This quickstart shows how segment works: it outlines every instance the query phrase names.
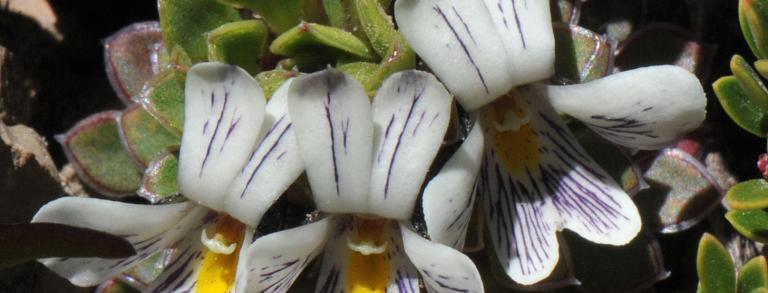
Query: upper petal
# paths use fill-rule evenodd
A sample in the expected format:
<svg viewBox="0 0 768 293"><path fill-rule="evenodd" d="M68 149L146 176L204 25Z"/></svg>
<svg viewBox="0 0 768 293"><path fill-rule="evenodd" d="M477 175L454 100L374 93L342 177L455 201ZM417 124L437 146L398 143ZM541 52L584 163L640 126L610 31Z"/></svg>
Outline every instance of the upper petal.
<svg viewBox="0 0 768 293"><path fill-rule="evenodd" d="M306 266L319 254L327 239L332 221L330 217L317 222L291 229L270 234L256 239L242 255L240 261L244 263L238 277L239 281L238 292L252 292L273 293L286 292Z"/></svg>
<svg viewBox="0 0 768 293"><path fill-rule="evenodd" d="M458 251L450 247L426 239L420 236L403 225L400 227L403 242L403 246L405 253L421 275L428 292L448 293L457 292L468 292L479 293L484 292L483 284L479 273L475 265L470 258Z"/></svg>
<svg viewBox="0 0 768 293"><path fill-rule="evenodd" d="M370 213L393 219L409 219L426 173L442 143L450 118L451 96L439 82L429 73L418 71L405 71L393 75L384 82L373 101L373 118L375 135L369 204Z"/></svg>
<svg viewBox="0 0 768 293"><path fill-rule="evenodd" d="M459 250L463 248L465 237L471 216L475 198L473 193L478 172L481 164L484 141L484 135L478 121L476 122L466 139L440 171L428 184L424 190L423 201L424 217L429 235L432 240L452 247Z"/></svg>
<svg viewBox="0 0 768 293"><path fill-rule="evenodd" d="M232 183L225 199L224 209L228 213L242 222L254 227L258 225L261 218L283 192L293 183L303 170L303 165L295 137L291 120L288 114L287 97L288 90L292 80L288 80L273 95L266 107L266 115L262 126L260 143L251 153L248 161Z"/></svg>
<svg viewBox="0 0 768 293"><path fill-rule="evenodd" d="M324 212L347 213L368 213L367 198L369 189L373 130L371 116L371 106L368 98L359 82L350 76L334 70L330 69L296 78L289 89L288 96L289 113L293 121L295 134L318 209Z"/></svg>
<svg viewBox="0 0 768 293"><path fill-rule="evenodd" d="M679 67L667 65L640 68L622 72L597 80L583 84L564 86L556 86L536 87L540 95L548 97L555 109L566 113L580 120L596 132L614 143L637 149L657 149L672 142L685 133L697 128L705 118L706 97L699 81L695 75Z"/></svg>
<svg viewBox="0 0 768 293"><path fill-rule="evenodd" d="M147 258L160 249L167 248L206 221L207 209L190 202L154 206L133 204L90 198L64 197L44 205L33 218L32 222L40 222L57 223L103 231L124 238L132 244L137 254L128 258L118 259L86 258L54 258L42 259L41 262L61 276L78 286L92 286L111 278Z"/></svg>
<svg viewBox="0 0 768 293"><path fill-rule="evenodd" d="M220 63L200 63L192 67L187 74L185 90L185 119L179 159L179 186L182 194L215 210L222 210L224 203L223 199L232 181L248 159L257 141L264 114L264 95L258 83L245 71L241 68Z"/></svg>
<svg viewBox="0 0 768 293"><path fill-rule="evenodd" d="M398 0L395 5L395 16L400 30L411 46L429 66L466 109L473 110L504 94L515 86L547 78L554 72L554 37L550 21L548 1L488 1L484 3L476 1L442 0Z"/></svg>

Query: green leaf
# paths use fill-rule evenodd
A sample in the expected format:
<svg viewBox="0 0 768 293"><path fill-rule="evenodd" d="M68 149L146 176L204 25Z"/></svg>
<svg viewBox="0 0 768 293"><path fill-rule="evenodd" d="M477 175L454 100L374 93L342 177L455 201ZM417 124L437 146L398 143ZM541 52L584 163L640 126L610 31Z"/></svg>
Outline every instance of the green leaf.
<svg viewBox="0 0 768 293"><path fill-rule="evenodd" d="M158 8L160 23L162 28L164 41L167 48L173 48L179 46L185 50L193 63L205 61L208 55L207 50L205 34L214 29L226 23L238 20L240 20L240 16L235 9L212 0L158 0Z"/></svg>
<svg viewBox="0 0 768 293"><path fill-rule="evenodd" d="M70 162L72 162L79 176L84 182L97 191L104 194L116 196L133 194L140 185L141 175L136 165L124 147L119 133L117 118L120 113L113 110L94 114L83 120L62 136L58 137Z"/></svg>
<svg viewBox="0 0 768 293"><path fill-rule="evenodd" d="M90 257L113 258L123 258L135 255L135 251L129 242L123 239L104 232L59 224L49 223L25 223L23 224L0 224L0 269L36 259L54 257Z"/></svg>
<svg viewBox="0 0 768 293"><path fill-rule="evenodd" d="M164 126L178 136L182 135L184 119L184 85L186 73L174 70L166 70L157 76L150 85L144 93L143 91L140 101L141 105L156 119Z"/></svg>
<svg viewBox="0 0 768 293"><path fill-rule="evenodd" d="M252 76L259 72L260 66L259 62L268 40L269 33L264 23L260 20L244 20L225 24L210 32L207 37L208 57L209 61L216 61L236 65L248 71Z"/></svg>
<svg viewBox="0 0 768 293"><path fill-rule="evenodd" d="M397 32L395 30L391 19L380 5L379 0L354 0L353 2L362 27L374 51L381 57L387 56L392 50L391 48L394 44Z"/></svg>
<svg viewBox="0 0 768 293"><path fill-rule="evenodd" d="M602 36L584 28L578 26L559 23L554 25L555 47L555 77L562 78L578 83L582 83L606 76L608 73L608 66L610 59L610 48Z"/></svg>
<svg viewBox="0 0 768 293"><path fill-rule="evenodd" d="M731 210L726 213L725 217L738 232L746 237L759 242L768 242L768 213L762 210Z"/></svg>
<svg viewBox="0 0 768 293"><path fill-rule="evenodd" d="M753 134L764 138L768 132L768 121L766 121L766 111L753 101L744 91L736 78L732 76L726 76L717 80L713 85L714 91L721 105L725 111L731 118L734 122L745 130Z"/></svg>
<svg viewBox="0 0 768 293"><path fill-rule="evenodd" d="M259 84L264 92L264 97L268 100L272 97L273 93L287 80L298 75L298 72L294 71L290 71L281 69L274 69L276 70L265 71L260 73L256 75L256 79Z"/></svg>
<svg viewBox="0 0 768 293"><path fill-rule="evenodd" d="M753 103L759 107L764 111L768 110L768 91L758 75L742 57L738 55L734 55L731 60L730 66L733 73L739 82L743 90L748 96L752 98Z"/></svg>
<svg viewBox="0 0 768 293"><path fill-rule="evenodd" d="M302 19L303 0L218 0L226 4L249 9L259 14L264 20L275 34L280 34L290 29L299 24Z"/></svg>
<svg viewBox="0 0 768 293"><path fill-rule="evenodd" d="M297 26L289 30L277 37L270 46L270 51L274 54L288 56L303 55L331 54L337 57L343 57L358 58L364 61L375 61L376 58L365 43L351 33L337 28L325 26L317 24L302 22Z"/></svg>
<svg viewBox="0 0 768 293"><path fill-rule="evenodd" d="M323 0L323 6L331 26L339 28L344 28L347 20L346 5L347 0Z"/></svg>
<svg viewBox="0 0 768 293"><path fill-rule="evenodd" d="M144 167L148 166L151 160L168 147L180 144L180 137L172 133L156 120L145 110L140 105L136 104L123 111L119 118L120 132L121 136L124 140L125 146L134 159Z"/></svg>
<svg viewBox="0 0 768 293"><path fill-rule="evenodd" d="M739 272L737 285L739 293L749 293L760 288L768 287L768 265L764 256L759 256L752 259L743 266Z"/></svg>
<svg viewBox="0 0 768 293"><path fill-rule="evenodd" d="M734 265L731 256L725 248L716 238L706 232L702 237L699 243L697 257L697 269L699 280L699 293L731 293L736 292L736 279Z"/></svg>
<svg viewBox="0 0 768 293"><path fill-rule="evenodd" d="M160 56L166 53L162 44L162 36L159 24L154 21L131 24L104 40L104 59L108 78L113 88L123 102L127 104L132 104L131 98L139 94L145 84L156 74L155 70L160 67L159 62Z"/></svg>
<svg viewBox="0 0 768 293"><path fill-rule="evenodd" d="M764 78L768 79L768 60L757 60L754 64L754 66L757 72Z"/></svg>
<svg viewBox="0 0 768 293"><path fill-rule="evenodd" d="M166 152L156 157L150 164L145 172L142 184L137 193L142 197L154 204L169 202L175 199L176 196L179 195L179 188L177 179L178 173L178 156L170 152Z"/></svg>
<svg viewBox="0 0 768 293"><path fill-rule="evenodd" d="M750 293L768 293L768 288L764 287L762 287L751 291Z"/></svg>
<svg viewBox="0 0 768 293"><path fill-rule="evenodd" d="M768 182L763 179L755 179L739 183L731 188L726 195L726 201L729 206L734 209L744 210L755 209L764 209L768 208Z"/></svg>
<svg viewBox="0 0 768 293"><path fill-rule="evenodd" d="M738 6L739 22L745 39L754 55L760 59L764 59L768 58L768 48L765 47L768 45L768 21L768 3L761 0L740 0Z"/></svg>
<svg viewBox="0 0 768 293"><path fill-rule="evenodd" d="M393 50L388 56L387 55L377 67L366 69L370 71L360 71L356 73L361 75L360 76L364 88L369 96L373 97L385 79L396 72L404 70L415 68L415 53L407 44L407 43L401 35L397 34L394 43ZM363 68L357 68L361 70Z"/></svg>

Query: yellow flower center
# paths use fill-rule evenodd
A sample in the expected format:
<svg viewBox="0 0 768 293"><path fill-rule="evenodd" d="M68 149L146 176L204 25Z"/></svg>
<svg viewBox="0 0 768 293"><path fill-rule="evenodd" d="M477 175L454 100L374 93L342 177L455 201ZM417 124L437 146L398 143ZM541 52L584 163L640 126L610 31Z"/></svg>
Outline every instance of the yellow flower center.
<svg viewBox="0 0 768 293"><path fill-rule="evenodd" d="M387 256L390 228L390 224L389 220L383 219L370 219L355 217L354 223L355 228L347 240L350 251L348 262L348 292L353 293L385 293L388 284L390 271L390 261Z"/></svg>
<svg viewBox="0 0 768 293"><path fill-rule="evenodd" d="M530 124L530 110L524 101L515 98L513 92L498 99L484 108L482 114L483 124L498 158L503 161L507 171L514 175L523 175L526 169L538 173L540 160L539 155L539 145L537 136Z"/></svg>
<svg viewBox="0 0 768 293"><path fill-rule="evenodd" d="M224 293L229 292L234 283L240 249L243 241L245 229L245 225L237 220L227 215L220 215L217 220L215 228L215 235L211 238L207 238L205 229L202 236L203 242L208 248L205 253L201 270L198 276L197 283L197 292L204 293Z"/></svg>

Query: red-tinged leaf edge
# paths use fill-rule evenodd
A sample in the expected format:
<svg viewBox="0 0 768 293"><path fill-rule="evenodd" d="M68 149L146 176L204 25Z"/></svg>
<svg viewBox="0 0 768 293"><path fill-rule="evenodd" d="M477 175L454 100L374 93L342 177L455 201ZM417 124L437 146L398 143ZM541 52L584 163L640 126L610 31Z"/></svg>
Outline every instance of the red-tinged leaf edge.
<svg viewBox="0 0 768 293"><path fill-rule="evenodd" d="M140 93L141 89L132 94L122 79L117 69L118 66L113 59L113 54L112 49L116 46L120 46L119 42L131 42L137 33L157 34L158 41L156 47L147 52L146 60L153 76L160 71L161 53L163 49L162 34L159 22L155 21L145 21L131 24L123 28L106 38L102 41L104 48L104 59L105 69L109 81L113 89L124 104L128 105L133 104L132 97L137 94Z"/></svg>

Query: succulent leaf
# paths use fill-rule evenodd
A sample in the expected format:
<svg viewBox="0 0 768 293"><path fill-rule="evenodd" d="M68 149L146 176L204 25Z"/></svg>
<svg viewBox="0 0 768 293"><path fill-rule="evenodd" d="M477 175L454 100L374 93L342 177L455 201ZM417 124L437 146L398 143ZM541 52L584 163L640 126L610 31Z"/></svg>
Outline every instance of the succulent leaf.
<svg viewBox="0 0 768 293"><path fill-rule="evenodd" d="M742 57L738 55L734 55L730 62L731 69L735 77L738 79L739 83L746 94L750 97L755 104L765 111L768 107L768 91L759 76Z"/></svg>
<svg viewBox="0 0 768 293"><path fill-rule="evenodd" d="M113 110L94 114L80 122L65 134L58 138L70 162L72 162L81 179L92 188L101 193L114 196L133 194L139 186L141 179L140 173L135 163L123 146L122 140L119 134L117 117L120 113Z"/></svg>
<svg viewBox="0 0 768 293"><path fill-rule="evenodd" d="M137 193L142 197L154 204L172 201L179 193L179 187L177 179L178 169L178 156L170 152L166 152L156 157L149 165L144 174L141 186Z"/></svg>
<svg viewBox="0 0 768 293"><path fill-rule="evenodd" d="M252 75L258 74L260 67L259 62L268 40L269 33L266 26L262 20L245 20L225 24L208 33L207 39L208 53L208 60L215 61L236 65L246 70Z"/></svg>
<svg viewBox="0 0 768 293"><path fill-rule="evenodd" d="M738 232L748 238L760 242L768 242L768 213L762 210L732 210L726 213L725 217Z"/></svg>
<svg viewBox="0 0 768 293"><path fill-rule="evenodd" d="M104 40L104 58L107 76L113 88L123 102L127 104L132 104L131 98L139 94L146 82L150 81L155 74L160 70L160 62L162 55L167 54L162 44L162 36L159 24L156 20L131 24Z"/></svg>
<svg viewBox="0 0 768 293"><path fill-rule="evenodd" d="M752 259L743 266L739 272L737 288L739 293L749 293L760 288L768 287L768 265L764 256L759 256Z"/></svg>
<svg viewBox="0 0 768 293"><path fill-rule="evenodd" d="M742 88L738 80L733 76L726 76L717 80L713 85L714 91L722 107L735 123L745 130L753 134L764 138L768 132L768 121L766 121L766 110L754 101Z"/></svg>
<svg viewBox="0 0 768 293"><path fill-rule="evenodd" d="M243 7L251 10L259 14L269 27L274 34L280 34L296 26L302 19L303 0L218 0L222 3L239 7Z"/></svg>
<svg viewBox="0 0 768 293"><path fill-rule="evenodd" d="M304 23L304 22L277 37L270 46L270 51L276 55L292 56L304 54L317 54L317 50L328 50L327 53L341 57L345 57L358 58L363 61L373 61L377 60L373 52L371 52L365 43L351 33L337 28L311 23Z"/></svg>
<svg viewBox="0 0 768 293"><path fill-rule="evenodd" d="M228 6L222 4L216 1L206 0L158 0L158 7L160 23L162 28L164 42L167 48L172 48L179 46L185 50L193 63L204 61L207 57L207 50L205 34L214 29L226 23L241 19L236 10Z"/></svg>
<svg viewBox="0 0 768 293"><path fill-rule="evenodd" d="M734 265L731 256L722 244L712 235L705 233L702 237L699 243L697 257L697 268L699 280L699 293L736 293L736 279Z"/></svg>
<svg viewBox="0 0 768 293"><path fill-rule="evenodd" d="M768 31L765 30L768 29L768 3L763 0L740 0L738 8L740 26L745 39L754 55L761 59L768 58Z"/></svg>
<svg viewBox="0 0 768 293"><path fill-rule="evenodd" d="M561 24L554 24L555 48L555 76L559 78L563 78L576 83L581 83L593 80L607 75L608 73L610 58L610 47L606 42L604 37L585 28L573 25Z"/></svg>
<svg viewBox="0 0 768 293"><path fill-rule="evenodd" d="M263 90L265 98L269 100L277 89L287 80L298 75L298 72L294 71L290 71L281 69L274 69L276 70L264 71L257 74L255 78Z"/></svg>
<svg viewBox="0 0 768 293"><path fill-rule="evenodd" d="M738 184L734 186L727 192L726 201L731 208L740 210L763 209L768 208L768 182L763 179L753 179Z"/></svg>
<svg viewBox="0 0 768 293"><path fill-rule="evenodd" d="M184 117L184 91L185 73L174 70L166 70L156 77L142 94L140 102L147 111L164 126L176 135L181 135L183 129Z"/></svg>
<svg viewBox="0 0 768 293"><path fill-rule="evenodd" d="M168 147L180 144L180 137L172 133L161 124L142 107L136 104L123 111L119 118L120 134L129 153L141 166L147 167L152 159Z"/></svg>

